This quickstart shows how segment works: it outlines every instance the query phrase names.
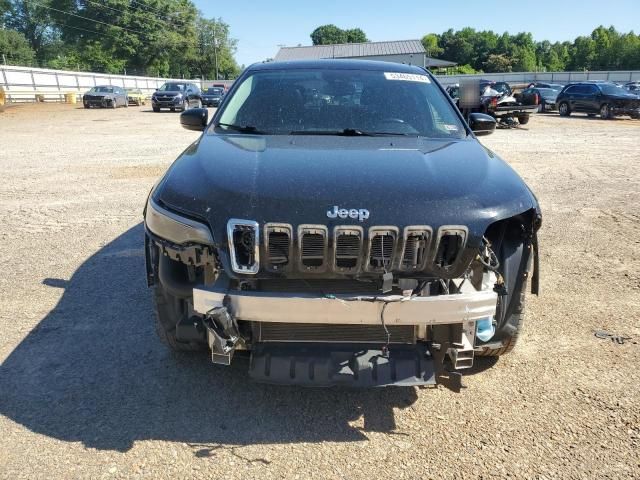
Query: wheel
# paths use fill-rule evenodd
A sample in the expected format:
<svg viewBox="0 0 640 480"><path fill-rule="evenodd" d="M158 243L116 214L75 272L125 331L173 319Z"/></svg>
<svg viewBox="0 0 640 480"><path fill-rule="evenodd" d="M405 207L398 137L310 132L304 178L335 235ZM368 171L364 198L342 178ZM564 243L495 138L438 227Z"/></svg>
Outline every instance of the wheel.
<svg viewBox="0 0 640 480"><path fill-rule="evenodd" d="M560 116L568 116L572 113L567 102L561 102L558 108Z"/></svg>
<svg viewBox="0 0 640 480"><path fill-rule="evenodd" d="M160 107L154 106L152 108L154 112L160 112Z"/></svg>
<svg viewBox="0 0 640 480"><path fill-rule="evenodd" d="M185 99L183 103L181 111L183 112L189 109L189 103L187 99Z"/></svg>
<svg viewBox="0 0 640 480"><path fill-rule="evenodd" d="M169 294L159 282L154 288L155 324L157 334L161 341L170 348L175 351L190 352L202 350L203 346L199 344L181 342L176 339L176 326L180 319L187 315L188 307L186 301Z"/></svg>
<svg viewBox="0 0 640 480"><path fill-rule="evenodd" d="M600 108L600 117L603 119L611 119L612 117L610 109L608 105L609 104L603 104Z"/></svg>
<svg viewBox="0 0 640 480"><path fill-rule="evenodd" d="M530 118L531 117L527 114L528 115L522 115L518 117L518 121L521 125L525 125L529 122Z"/></svg>
<svg viewBox="0 0 640 480"><path fill-rule="evenodd" d="M88 104L84 104L84 108L87 109L91 108L90 107Z"/></svg>
<svg viewBox="0 0 640 480"><path fill-rule="evenodd" d="M203 106L202 102L203 101L199 100L197 102L196 108L202 108Z"/></svg>
<svg viewBox="0 0 640 480"><path fill-rule="evenodd" d="M128 99L127 99L124 104L124 107L127 108L128 108L129 104L129 103Z"/></svg>
<svg viewBox="0 0 640 480"><path fill-rule="evenodd" d="M523 292L520 299L520 308L515 312L511 314L505 323L510 325L512 331L511 335L507 335L502 340L502 346L498 348L484 348L480 351L476 351L474 355L490 357L497 357L511 352L516 346L524 321L525 294ZM526 281L522 288L522 292L526 291Z"/></svg>
<svg viewBox="0 0 640 480"><path fill-rule="evenodd" d="M174 107L170 107L170 111L173 112L175 112L175 108Z"/></svg>
<svg viewBox="0 0 640 480"><path fill-rule="evenodd" d="M538 113L544 113L545 111L545 107L546 107L544 102L538 105Z"/></svg>

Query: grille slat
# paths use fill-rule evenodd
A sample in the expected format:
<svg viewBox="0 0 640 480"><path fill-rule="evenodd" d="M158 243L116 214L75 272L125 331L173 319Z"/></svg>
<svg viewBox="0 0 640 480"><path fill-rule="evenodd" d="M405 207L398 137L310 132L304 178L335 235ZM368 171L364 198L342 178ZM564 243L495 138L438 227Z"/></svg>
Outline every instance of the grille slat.
<svg viewBox="0 0 640 480"><path fill-rule="evenodd" d="M337 343L341 342L348 343L386 343L387 337L384 328L380 325L356 325L334 324L308 324L264 322L258 324L260 342L326 342ZM390 335L390 343L415 343L415 327L411 325L386 325Z"/></svg>
<svg viewBox="0 0 640 480"><path fill-rule="evenodd" d="M370 268L377 270L390 269L392 266L392 262L395 244L395 235L391 232L385 231L383 232L374 232L371 234L370 243L369 264Z"/></svg>
<svg viewBox="0 0 640 480"><path fill-rule="evenodd" d="M327 243L327 233L326 229L311 227L301 227L299 234L299 240L300 260L303 267L308 271L322 271L326 265Z"/></svg>
<svg viewBox="0 0 640 480"><path fill-rule="evenodd" d="M335 245L335 265L336 267L345 271L356 269L359 263L362 247L362 233L358 230L336 230L334 235Z"/></svg>
<svg viewBox="0 0 640 480"><path fill-rule="evenodd" d="M405 230L405 242L401 266L405 270L409 270L422 269L426 260L430 235L428 231L420 231L416 230L410 231Z"/></svg>
<svg viewBox="0 0 640 480"><path fill-rule="evenodd" d="M269 261L273 265L287 265L289 261L290 249L290 235L286 232L273 231L268 233L268 238L267 236Z"/></svg>

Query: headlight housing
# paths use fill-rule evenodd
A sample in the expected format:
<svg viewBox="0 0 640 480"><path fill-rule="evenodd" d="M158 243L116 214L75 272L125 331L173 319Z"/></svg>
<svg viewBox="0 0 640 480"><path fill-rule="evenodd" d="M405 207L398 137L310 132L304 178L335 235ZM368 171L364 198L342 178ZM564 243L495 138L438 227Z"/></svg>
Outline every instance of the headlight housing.
<svg viewBox="0 0 640 480"><path fill-rule="evenodd" d="M146 209L145 216L145 225L152 233L175 244L196 243L210 245L214 244L212 233L207 225L181 216L162 208L149 198Z"/></svg>

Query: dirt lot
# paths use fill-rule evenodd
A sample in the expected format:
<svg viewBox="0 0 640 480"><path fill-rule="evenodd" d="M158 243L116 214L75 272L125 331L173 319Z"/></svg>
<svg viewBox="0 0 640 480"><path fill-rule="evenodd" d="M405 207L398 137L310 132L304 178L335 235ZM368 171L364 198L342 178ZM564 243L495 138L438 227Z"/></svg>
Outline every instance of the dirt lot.
<svg viewBox="0 0 640 480"><path fill-rule="evenodd" d="M522 131L500 131L482 141L510 162L537 194L543 207L541 298L530 297L524 334L516 351L496 363L483 361L464 381L467 388L459 394L443 389L321 390L264 386L249 382L243 362L228 368L211 365L206 356L173 356L159 343L153 331L151 297L144 284L141 215L146 196L155 179L198 134L180 129L176 113L152 114L149 107L89 111L65 105L32 105L8 108L0 114L0 269L0 474L1 478L420 478L640 478L640 121L538 116ZM597 328L634 338L622 345L593 337Z"/></svg>

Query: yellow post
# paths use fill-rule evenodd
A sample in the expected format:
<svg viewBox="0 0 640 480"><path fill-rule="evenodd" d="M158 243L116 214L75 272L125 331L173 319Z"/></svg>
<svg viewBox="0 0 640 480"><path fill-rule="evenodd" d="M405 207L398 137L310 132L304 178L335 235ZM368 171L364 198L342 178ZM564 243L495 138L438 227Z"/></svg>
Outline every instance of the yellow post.
<svg viewBox="0 0 640 480"><path fill-rule="evenodd" d="M65 102L71 104L76 104L76 93L66 93L65 96Z"/></svg>
<svg viewBox="0 0 640 480"><path fill-rule="evenodd" d="M1 106L5 105L6 99L6 97L4 89L1 86L0 88L0 106Z"/></svg>

